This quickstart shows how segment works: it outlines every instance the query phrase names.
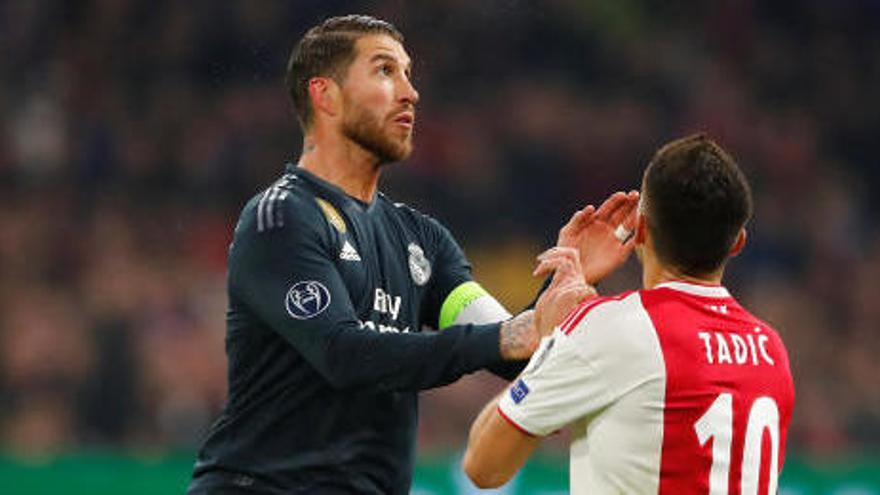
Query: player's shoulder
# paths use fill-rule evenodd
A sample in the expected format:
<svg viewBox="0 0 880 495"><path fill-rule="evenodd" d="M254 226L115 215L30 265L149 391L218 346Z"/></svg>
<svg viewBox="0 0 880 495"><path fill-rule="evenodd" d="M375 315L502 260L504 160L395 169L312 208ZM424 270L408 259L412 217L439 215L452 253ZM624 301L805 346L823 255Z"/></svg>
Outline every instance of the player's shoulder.
<svg viewBox="0 0 880 495"><path fill-rule="evenodd" d="M379 193L378 199L383 202L386 208L403 222L418 231L423 233L427 240L431 240L436 241L444 237L452 237L451 232L439 220L432 216L423 212L416 208L405 203L393 201L383 193Z"/></svg>
<svg viewBox="0 0 880 495"><path fill-rule="evenodd" d="M557 331L564 342L560 345L572 350L588 362L620 376L614 379L655 376L657 360L661 353L650 317L642 305L641 294L637 291L629 291L610 296L593 298L582 303L570 314Z"/></svg>
<svg viewBox="0 0 880 495"><path fill-rule="evenodd" d="M386 208L398 216L412 223L419 224L427 222L437 222L432 217L420 211L411 205L401 202L395 201L380 191L377 195L378 201L382 202Z"/></svg>
<svg viewBox="0 0 880 495"><path fill-rule="evenodd" d="M592 328L604 328L615 327L626 322L637 309L641 307L639 293L635 291L626 291L619 294L589 298L580 303L563 321L559 326L560 331L566 335L576 335L581 333L593 331Z"/></svg>
<svg viewBox="0 0 880 495"><path fill-rule="evenodd" d="M305 227L316 224L319 219L318 200L313 191L303 185L301 180L293 173L287 172L270 185L251 197L242 210L236 232L242 231L255 234L263 234L285 230L297 229L301 230Z"/></svg>

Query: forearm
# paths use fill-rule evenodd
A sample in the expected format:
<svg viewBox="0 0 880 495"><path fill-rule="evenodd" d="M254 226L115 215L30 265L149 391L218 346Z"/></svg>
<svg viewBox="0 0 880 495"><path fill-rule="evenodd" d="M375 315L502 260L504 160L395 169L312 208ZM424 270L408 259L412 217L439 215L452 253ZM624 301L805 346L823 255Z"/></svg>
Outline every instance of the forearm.
<svg viewBox="0 0 880 495"><path fill-rule="evenodd" d="M386 334L357 331L328 335L329 342L314 341L310 347L313 364L329 376L332 383L341 388L367 383L374 383L381 389L402 390L420 390L450 383L465 374L484 368L502 368L509 362L520 368L533 353L539 342L534 320L534 311L529 310L500 324L478 325L455 325L439 333L419 334ZM324 351L329 355L322 358Z"/></svg>
<svg viewBox="0 0 880 495"><path fill-rule="evenodd" d="M469 434L468 446L463 461L463 468L470 479L480 488L498 487L506 483L517 473L540 442L540 438L530 435L518 430L505 420L498 411L498 405L502 395L498 395L485 406L474 422Z"/></svg>
<svg viewBox="0 0 880 495"><path fill-rule="evenodd" d="M452 327L441 333L408 333L400 334L380 333L362 329L329 332L324 337L305 342L298 342L295 337L292 342L315 368L336 388L343 389L355 387L382 390L423 390L451 383L466 374L485 368L502 360L500 353L500 325L490 325L464 325Z"/></svg>
<svg viewBox="0 0 880 495"><path fill-rule="evenodd" d="M470 452L475 452L477 444L484 439L485 428L489 418L496 413L501 394L499 394L492 400L486 404L472 424L469 434L467 450Z"/></svg>

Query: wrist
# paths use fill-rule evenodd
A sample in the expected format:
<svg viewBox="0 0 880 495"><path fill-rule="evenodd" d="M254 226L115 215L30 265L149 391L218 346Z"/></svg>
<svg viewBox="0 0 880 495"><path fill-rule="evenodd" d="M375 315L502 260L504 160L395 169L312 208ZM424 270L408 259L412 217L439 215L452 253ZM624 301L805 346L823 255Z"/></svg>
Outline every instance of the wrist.
<svg viewBox="0 0 880 495"><path fill-rule="evenodd" d="M537 345L538 340L536 336L535 325L535 314L534 310L527 310L512 318L502 323L499 335L499 351L503 360L518 360L527 359L534 351Z"/></svg>

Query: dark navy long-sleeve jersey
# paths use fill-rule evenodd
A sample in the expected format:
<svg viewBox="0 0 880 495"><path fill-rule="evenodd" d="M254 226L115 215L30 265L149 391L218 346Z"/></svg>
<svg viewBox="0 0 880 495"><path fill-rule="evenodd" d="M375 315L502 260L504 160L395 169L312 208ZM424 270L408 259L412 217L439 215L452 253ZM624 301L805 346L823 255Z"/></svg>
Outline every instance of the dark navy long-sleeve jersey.
<svg viewBox="0 0 880 495"><path fill-rule="evenodd" d="M464 374L499 364L499 324L451 326L439 332L421 330L426 327L437 328L441 306L451 291L471 280L470 266L450 233L435 220L378 194L370 204L361 202L304 170L289 165L281 179L245 205L230 248L228 282L229 303L226 347L229 361L228 403L206 438L195 466L190 493L366 493L403 494L409 491L414 463L417 420L417 391L450 383Z"/></svg>

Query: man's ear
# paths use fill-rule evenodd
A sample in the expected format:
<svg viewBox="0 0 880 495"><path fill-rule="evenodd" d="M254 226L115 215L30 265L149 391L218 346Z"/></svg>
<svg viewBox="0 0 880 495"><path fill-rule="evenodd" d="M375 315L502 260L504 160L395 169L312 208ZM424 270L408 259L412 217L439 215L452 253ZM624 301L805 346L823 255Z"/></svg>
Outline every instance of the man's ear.
<svg viewBox="0 0 880 495"><path fill-rule="evenodd" d="M309 80L308 85L308 91L313 110L315 115L324 114L332 117L338 115L341 110L341 96L340 89L336 82L331 78L327 77L314 77Z"/></svg>
<svg viewBox="0 0 880 495"><path fill-rule="evenodd" d="M736 239L733 245L730 250L729 255L730 257L734 257L740 253L744 247L746 243L747 235L745 228L742 228L738 234Z"/></svg>
<svg viewBox="0 0 880 495"><path fill-rule="evenodd" d="M647 223L646 218L640 210L637 214L637 218L635 230L635 237L634 241L636 245L642 245L646 243L647 229Z"/></svg>

